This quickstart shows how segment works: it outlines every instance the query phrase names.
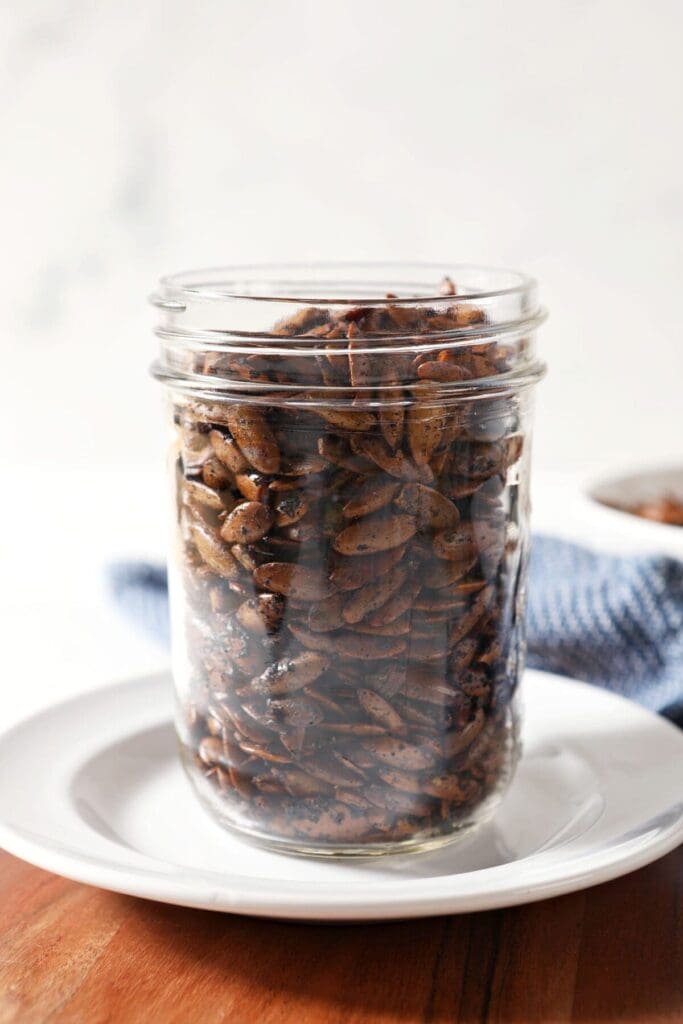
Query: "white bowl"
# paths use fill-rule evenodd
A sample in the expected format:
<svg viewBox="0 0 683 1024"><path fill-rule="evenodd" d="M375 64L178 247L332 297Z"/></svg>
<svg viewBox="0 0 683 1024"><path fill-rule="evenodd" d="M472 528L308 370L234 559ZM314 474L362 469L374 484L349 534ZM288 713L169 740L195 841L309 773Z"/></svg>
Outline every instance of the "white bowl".
<svg viewBox="0 0 683 1024"><path fill-rule="evenodd" d="M666 554L683 560L683 527L665 524L643 518L622 509L665 496L671 496L683 501L683 465L673 467L651 467L628 471L589 481L584 487L580 503L582 516L594 526L597 533L602 537L609 535L610 544L621 549Z"/></svg>

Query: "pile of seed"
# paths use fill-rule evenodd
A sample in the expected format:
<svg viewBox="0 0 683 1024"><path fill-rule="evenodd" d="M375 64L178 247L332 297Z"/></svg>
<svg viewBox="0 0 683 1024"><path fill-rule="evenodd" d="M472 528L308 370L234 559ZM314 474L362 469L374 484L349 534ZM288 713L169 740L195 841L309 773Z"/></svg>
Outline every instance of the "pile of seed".
<svg viewBox="0 0 683 1024"><path fill-rule="evenodd" d="M357 351L398 332L419 342L483 320L479 310L454 302L447 312L393 306L351 308L334 316L314 306L275 328L278 335L325 338L324 354L293 356L203 357L202 373L263 384L306 379L299 406L235 395L220 401L176 400L177 483L181 573L187 612L187 647L192 670L185 736L194 777L229 821L264 836L318 848L420 839L447 833L476 817L477 810L509 775L514 746L512 701L523 654L523 571L525 558L526 500L516 481L523 445L517 396L503 395L443 402L443 385L502 373L510 356L501 346L481 344L392 357ZM316 402L316 387L355 388L364 401ZM375 387L380 405L369 402Z"/></svg>

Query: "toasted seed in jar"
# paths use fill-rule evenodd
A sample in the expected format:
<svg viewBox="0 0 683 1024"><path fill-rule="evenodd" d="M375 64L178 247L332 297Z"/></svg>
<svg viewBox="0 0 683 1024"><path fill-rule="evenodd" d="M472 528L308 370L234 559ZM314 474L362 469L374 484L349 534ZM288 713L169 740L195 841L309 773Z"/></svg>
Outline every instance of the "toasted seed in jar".
<svg viewBox="0 0 683 1024"><path fill-rule="evenodd" d="M370 785L364 792L367 798L379 808L386 809L393 814L402 814L410 816L424 817L429 814L431 807L429 800L423 796L414 795L398 790L387 790L384 786Z"/></svg>
<svg viewBox="0 0 683 1024"><path fill-rule="evenodd" d="M441 559L435 562L429 563L424 569L422 577L425 586L431 589L441 589L456 584L467 575L477 562L477 556L476 552L462 561Z"/></svg>
<svg viewBox="0 0 683 1024"><path fill-rule="evenodd" d="M273 633L277 631L281 623L285 608L284 600L280 595L262 593L244 602L240 606L235 614L238 621L248 631L256 633Z"/></svg>
<svg viewBox="0 0 683 1024"><path fill-rule="evenodd" d="M198 521L194 521L191 526L192 538L203 561L215 572L219 575L229 579L237 578L240 574L241 568L232 555L229 547L205 525Z"/></svg>
<svg viewBox="0 0 683 1024"><path fill-rule="evenodd" d="M506 450L504 446L497 442L471 442L462 446L455 451L453 461L453 469L459 474L467 477L488 478L494 476L503 469L505 464Z"/></svg>
<svg viewBox="0 0 683 1024"><path fill-rule="evenodd" d="M329 319L329 312L325 309L312 306L304 306L295 313L279 321L274 325L273 333L277 335L292 336L302 335L323 327Z"/></svg>
<svg viewBox="0 0 683 1024"><path fill-rule="evenodd" d="M282 460L279 472L282 476L301 477L309 477L323 471L326 467L327 463L325 458L312 452L308 452L295 456L289 456Z"/></svg>
<svg viewBox="0 0 683 1024"><path fill-rule="evenodd" d="M240 740L240 746L241 750L269 763L280 764L287 764L291 763L291 756L283 752L279 752L270 748L260 746L253 741Z"/></svg>
<svg viewBox="0 0 683 1024"><path fill-rule="evenodd" d="M468 666L472 661L479 645L479 638L475 636L462 639L452 651L449 658L449 665L451 674L456 682L458 677Z"/></svg>
<svg viewBox="0 0 683 1024"><path fill-rule="evenodd" d="M320 523L317 518L311 515L287 526L281 527L282 534L285 538L300 544L310 541L319 539L321 535Z"/></svg>
<svg viewBox="0 0 683 1024"><path fill-rule="evenodd" d="M263 473L278 473L280 457L279 448L262 411L254 406L242 405L230 406L227 412L227 421L232 435L243 454L254 468Z"/></svg>
<svg viewBox="0 0 683 1024"><path fill-rule="evenodd" d="M483 579L471 579L466 581L462 581L457 584L454 589L454 594L461 598L468 597L475 593L477 593L486 586L486 581Z"/></svg>
<svg viewBox="0 0 683 1024"><path fill-rule="evenodd" d="M447 488L448 493L455 501L467 497L475 493L482 485L483 481L478 478L468 478L452 477L450 483Z"/></svg>
<svg viewBox="0 0 683 1024"><path fill-rule="evenodd" d="M367 621L370 626L379 627L387 626L400 619L411 608L413 601L420 589L420 583L419 579L413 579L410 583L397 592L376 611L370 615Z"/></svg>
<svg viewBox="0 0 683 1024"><path fill-rule="evenodd" d="M407 567L399 563L387 573L359 589L354 591L347 600L342 613L346 623L358 623L368 615L382 606L405 583L407 575Z"/></svg>
<svg viewBox="0 0 683 1024"><path fill-rule="evenodd" d="M222 651L228 661L232 662L246 675L253 675L263 670L269 653L261 646L262 641L257 645L243 630L235 629L221 637Z"/></svg>
<svg viewBox="0 0 683 1024"><path fill-rule="evenodd" d="M219 494L205 484L192 480L185 480L183 484L183 495L186 500L204 505L215 510L223 510L225 506Z"/></svg>
<svg viewBox="0 0 683 1024"><path fill-rule="evenodd" d="M209 736L203 738L200 742L198 750L199 756L201 760L204 764L211 765L215 764L223 760L224 756L224 750L222 741L216 737Z"/></svg>
<svg viewBox="0 0 683 1024"><path fill-rule="evenodd" d="M305 647L310 650L334 653L336 652L335 642L334 638L331 634L320 632L313 632L294 622L287 622L287 628L298 641Z"/></svg>
<svg viewBox="0 0 683 1024"><path fill-rule="evenodd" d="M390 475L402 480L411 481L416 481L420 479L420 470L411 460L406 457L401 449L393 450L389 448L385 441L381 438L366 435L361 437L352 437L350 442L352 449L356 454L365 456Z"/></svg>
<svg viewBox="0 0 683 1024"><path fill-rule="evenodd" d="M406 648L406 640L402 637L389 637L362 635L353 632L328 634L333 651L346 657L362 660L380 660L393 657L404 652Z"/></svg>
<svg viewBox="0 0 683 1024"><path fill-rule="evenodd" d="M453 312L456 326L461 327L473 326L472 325L485 321L485 313L480 309L472 305L460 303L453 307Z"/></svg>
<svg viewBox="0 0 683 1024"><path fill-rule="evenodd" d="M488 698L491 692L491 684L482 665L476 668L471 668L460 674L458 678L458 686L469 698Z"/></svg>
<svg viewBox="0 0 683 1024"><path fill-rule="evenodd" d="M442 798L450 801L463 802L465 798L465 793L458 775L445 773L427 779L423 784L423 791L427 794L437 798Z"/></svg>
<svg viewBox="0 0 683 1024"><path fill-rule="evenodd" d="M315 632L326 632L338 629L346 625L342 613L346 599L345 593L337 593L314 604L310 608L307 621L309 629Z"/></svg>
<svg viewBox="0 0 683 1024"><path fill-rule="evenodd" d="M524 440L522 434L517 434L507 438L504 444L505 448L504 463L506 469L515 464L519 459L522 453L524 444Z"/></svg>
<svg viewBox="0 0 683 1024"><path fill-rule="evenodd" d="M429 661L443 661L447 652L447 645L443 639L434 634L433 630L423 634L424 638L419 637L417 630L413 629L411 635L408 651L408 656L410 660L414 662Z"/></svg>
<svg viewBox="0 0 683 1024"><path fill-rule="evenodd" d="M476 553L476 546L473 539L472 528L470 524L462 523L458 527L442 531L435 535L433 542L434 553L440 558L461 563Z"/></svg>
<svg viewBox="0 0 683 1024"><path fill-rule="evenodd" d="M348 789L354 789L363 785L363 775L346 760L323 760L319 758L307 760L303 765L304 769L310 774L336 788L342 786Z"/></svg>
<svg viewBox="0 0 683 1024"><path fill-rule="evenodd" d="M352 387L362 387L376 383L378 369L376 357L367 348L367 342L358 338L360 332L356 324L352 323L348 329L348 356L350 372L350 379Z"/></svg>
<svg viewBox="0 0 683 1024"><path fill-rule="evenodd" d="M203 482L210 488L216 491L220 491L229 487L231 483L231 476L218 458L214 455L209 457L203 462L201 470L202 478Z"/></svg>
<svg viewBox="0 0 683 1024"><path fill-rule="evenodd" d="M249 468L249 464L246 458L242 454L234 440L214 428L209 434L209 439L215 453L220 462L230 470L234 474L246 472Z"/></svg>
<svg viewBox="0 0 683 1024"><path fill-rule="evenodd" d="M307 697L319 703L325 711L334 715L339 715L343 713L343 708L335 701L325 693L317 691L313 685L308 685L303 690Z"/></svg>
<svg viewBox="0 0 683 1024"><path fill-rule="evenodd" d="M463 613L461 617L454 621L450 629L448 641L451 648L465 637L466 637L474 627L478 624L485 614L492 594L492 588L488 586L485 590L481 591L474 600L470 609Z"/></svg>
<svg viewBox="0 0 683 1024"><path fill-rule="evenodd" d="M307 797L317 795L321 793L331 793L331 787L321 779L316 778L297 767L292 766L280 770L279 774L283 781L288 792L293 796Z"/></svg>
<svg viewBox="0 0 683 1024"><path fill-rule="evenodd" d="M351 624L351 628L356 632L372 635L383 636L405 636L411 631L411 625L410 616L404 615L400 618L396 618L384 625L371 625L369 621L362 621Z"/></svg>
<svg viewBox="0 0 683 1024"><path fill-rule="evenodd" d="M267 562L282 561L287 562L306 561L309 555L315 555L315 551L307 551L300 543L285 537L277 536L272 532L261 540L248 547L249 554L253 556L257 566Z"/></svg>
<svg viewBox="0 0 683 1024"><path fill-rule="evenodd" d="M236 475L235 479L235 483L238 489L248 501L265 501L269 490L268 481L265 477L257 473L241 473Z"/></svg>
<svg viewBox="0 0 683 1024"><path fill-rule="evenodd" d="M465 380L470 379L473 374L463 366L457 363L449 361L428 361L421 364L417 370L417 374L420 379L431 380L442 382L459 382Z"/></svg>
<svg viewBox="0 0 683 1024"><path fill-rule="evenodd" d="M340 557L334 561L330 576L330 580L342 591L354 590L388 571L402 558L405 551L405 545L400 545L386 551L366 556Z"/></svg>
<svg viewBox="0 0 683 1024"><path fill-rule="evenodd" d="M329 664L329 659L323 655L310 651L303 651L298 654L270 665L260 676L252 680L252 688L257 692L272 696L284 696L297 690L301 689L317 679L327 668Z"/></svg>
<svg viewBox="0 0 683 1024"><path fill-rule="evenodd" d="M278 526L286 526L299 522L307 513L309 508L308 503L304 495L301 491L288 491L277 497L274 507L275 513L275 520Z"/></svg>
<svg viewBox="0 0 683 1024"><path fill-rule="evenodd" d="M346 842L359 841L365 837L372 825L371 819L368 813L360 817L341 801L333 801L314 819L300 817L296 819L294 827L296 833L319 842Z"/></svg>
<svg viewBox="0 0 683 1024"><path fill-rule="evenodd" d="M361 455L354 454L344 439L331 435L327 435L318 439L318 448L321 455L328 461L340 467L355 473L374 473L376 469L375 463Z"/></svg>
<svg viewBox="0 0 683 1024"><path fill-rule="evenodd" d="M260 712L259 719L265 726L278 730L285 727L310 727L322 722L323 715L318 706L311 702L298 697L294 699L276 699L268 700L265 709Z"/></svg>
<svg viewBox="0 0 683 1024"><path fill-rule="evenodd" d="M397 493L400 485L394 480L378 474L367 479L358 487L354 488L354 496L343 506L343 516L352 520L380 510L390 503Z"/></svg>
<svg viewBox="0 0 683 1024"><path fill-rule="evenodd" d="M178 445L181 456L182 467L186 470L196 470L210 454L211 450L205 434L198 432L197 425L193 422L184 426L180 426L178 430Z"/></svg>
<svg viewBox="0 0 683 1024"><path fill-rule="evenodd" d="M334 549L341 554L360 555L382 551L402 545L416 532L415 517L403 514L385 515L380 514L365 518L351 525L339 533L333 543Z"/></svg>
<svg viewBox="0 0 683 1024"><path fill-rule="evenodd" d="M394 504L402 511L417 517L418 528L427 527L431 530L440 530L453 528L458 524L460 517L458 509L449 498L433 488L417 483L404 484L399 494L394 500Z"/></svg>
<svg viewBox="0 0 683 1024"><path fill-rule="evenodd" d="M278 477L270 479L268 486L270 492L284 492L300 490L306 485L307 481L301 477Z"/></svg>
<svg viewBox="0 0 683 1024"><path fill-rule="evenodd" d="M443 431L444 419L442 411L432 405L427 405L417 400L408 410L407 419L407 434L410 451L414 461L419 466L426 465L439 445Z"/></svg>
<svg viewBox="0 0 683 1024"><path fill-rule="evenodd" d="M403 388L399 386L396 372L392 368L387 361L383 366L382 377L382 403L379 410L379 420L381 433L389 446L392 450L397 449L402 441L405 415L405 408L403 404L404 396Z"/></svg>
<svg viewBox="0 0 683 1024"><path fill-rule="evenodd" d="M451 590L431 591L427 590L423 590L413 603L413 608L418 611L436 612L454 609L464 609L466 606L465 598Z"/></svg>
<svg viewBox="0 0 683 1024"><path fill-rule="evenodd" d="M386 731L384 727L377 724L362 722L352 722L344 721L340 722L332 721L326 721L319 724L320 731L342 734L349 734L358 737L367 736L384 735Z"/></svg>
<svg viewBox="0 0 683 1024"><path fill-rule="evenodd" d="M371 689L359 688L357 692L358 702L368 715L391 732L400 732L405 728L401 717L386 699Z"/></svg>
<svg viewBox="0 0 683 1024"><path fill-rule="evenodd" d="M233 556L239 563L242 567L251 572L265 559L257 560L254 550L239 544L233 544L230 549Z"/></svg>
<svg viewBox="0 0 683 1024"><path fill-rule="evenodd" d="M276 562L270 562L259 566L253 573L256 585L272 592L308 600L318 600L328 596L334 591L334 586L319 572L305 566L292 563Z"/></svg>
<svg viewBox="0 0 683 1024"><path fill-rule="evenodd" d="M363 431L372 429L377 423L372 413L361 409L345 409L338 407L315 405L311 410L317 416L324 420L332 426L339 429L353 431Z"/></svg>
<svg viewBox="0 0 683 1024"><path fill-rule="evenodd" d="M482 730L485 724L486 719L483 711L480 707L476 712L474 718L461 729L448 732L444 737L443 744L444 753L449 757L452 757L463 752L472 743Z"/></svg>
<svg viewBox="0 0 683 1024"><path fill-rule="evenodd" d="M395 769L381 767L377 769L377 773L382 780L393 789L396 789L411 793L423 793L423 788L418 774L412 774Z"/></svg>
<svg viewBox="0 0 683 1024"><path fill-rule="evenodd" d="M238 505L230 512L222 526L220 532L223 539L228 542L235 542L243 544L250 544L262 538L269 530L273 522L273 514L260 502L247 501Z"/></svg>
<svg viewBox="0 0 683 1024"><path fill-rule="evenodd" d="M409 771L419 771L432 767L435 759L431 751L402 739L391 737L380 737L376 739L368 739L363 741L364 749L379 761L393 768Z"/></svg>
<svg viewBox="0 0 683 1024"><path fill-rule="evenodd" d="M408 675L400 688L400 693L412 701L419 701L441 707L449 706L457 696L457 692L443 683L443 677L441 673L435 674L430 681L429 671L425 665L416 664L412 667L419 672Z"/></svg>

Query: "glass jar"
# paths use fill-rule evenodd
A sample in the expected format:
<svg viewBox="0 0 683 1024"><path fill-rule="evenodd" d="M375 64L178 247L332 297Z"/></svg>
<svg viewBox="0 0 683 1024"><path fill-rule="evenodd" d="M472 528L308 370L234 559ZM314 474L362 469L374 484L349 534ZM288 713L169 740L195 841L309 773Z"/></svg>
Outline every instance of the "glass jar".
<svg viewBox="0 0 683 1024"><path fill-rule="evenodd" d="M515 273L468 266L331 265L227 268L164 277L152 300L160 312L161 351L153 372L168 387L172 425L173 547L169 570L177 725L184 766L203 804L220 823L279 850L316 855L362 855L430 849L465 833L490 817L509 781L519 753L516 693L525 655L524 615L528 540L531 395L544 369L534 353L534 331L543 319L534 281Z"/></svg>

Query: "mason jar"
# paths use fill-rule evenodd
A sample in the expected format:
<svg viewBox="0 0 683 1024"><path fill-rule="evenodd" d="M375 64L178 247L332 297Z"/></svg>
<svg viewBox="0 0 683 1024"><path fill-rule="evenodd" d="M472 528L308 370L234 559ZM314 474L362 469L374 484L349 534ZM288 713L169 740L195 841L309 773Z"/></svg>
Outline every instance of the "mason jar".
<svg viewBox="0 0 683 1024"><path fill-rule="evenodd" d="M183 764L200 801L220 824L279 850L312 855L360 855L427 850L464 835L491 816L512 776L519 754L517 690L524 663L532 392L544 370L535 353L535 332L543 317L534 280L514 272L468 266L329 265L223 268L164 277L152 299L159 311L160 354L153 371L167 389L171 432L172 548L169 565L173 674L177 696L177 728Z"/></svg>

